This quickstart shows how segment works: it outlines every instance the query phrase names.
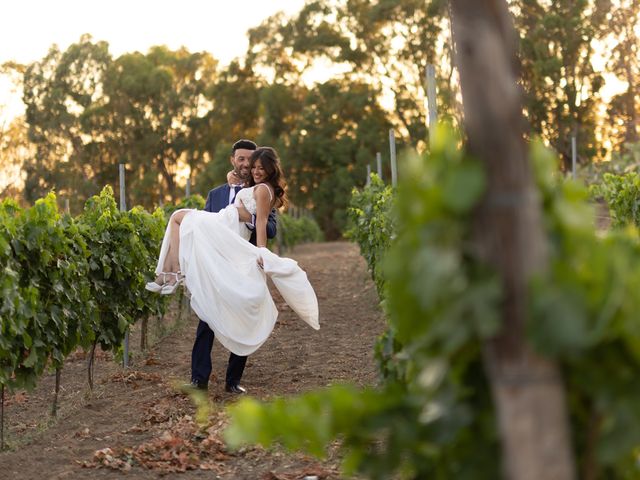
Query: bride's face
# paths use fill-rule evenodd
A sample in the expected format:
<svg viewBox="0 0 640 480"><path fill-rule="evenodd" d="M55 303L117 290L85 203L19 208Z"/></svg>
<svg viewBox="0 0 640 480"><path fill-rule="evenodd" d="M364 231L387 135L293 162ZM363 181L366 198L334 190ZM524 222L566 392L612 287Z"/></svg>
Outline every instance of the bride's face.
<svg viewBox="0 0 640 480"><path fill-rule="evenodd" d="M260 159L257 159L251 169L251 174L255 183L257 184L265 181L267 177L267 173L263 167Z"/></svg>

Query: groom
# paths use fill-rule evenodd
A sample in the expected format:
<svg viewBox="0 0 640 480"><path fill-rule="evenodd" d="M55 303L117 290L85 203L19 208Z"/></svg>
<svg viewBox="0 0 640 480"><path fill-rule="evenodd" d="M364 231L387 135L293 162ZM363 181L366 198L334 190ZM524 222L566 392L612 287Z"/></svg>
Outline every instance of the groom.
<svg viewBox="0 0 640 480"><path fill-rule="evenodd" d="M251 174L249 157L258 146L250 140L240 139L233 145L230 160L233 170L232 174L228 176L229 182L238 181L238 184L229 183L221 185L211 190L208 195L204 211L217 212L232 203L238 191L249 184ZM212 370L211 353L214 340L214 333L206 323L200 320L197 329L196 336L192 351L191 372L191 382L188 387L203 390L208 389L208 381ZM246 389L239 384L247 361L247 356L241 356L231 353L229 359L226 375L225 390L231 393L239 394L246 393ZM250 242L256 245L255 220L245 209L239 209L240 218L252 232ZM276 234L276 223L275 210L271 210L267 224L267 238L273 238Z"/></svg>

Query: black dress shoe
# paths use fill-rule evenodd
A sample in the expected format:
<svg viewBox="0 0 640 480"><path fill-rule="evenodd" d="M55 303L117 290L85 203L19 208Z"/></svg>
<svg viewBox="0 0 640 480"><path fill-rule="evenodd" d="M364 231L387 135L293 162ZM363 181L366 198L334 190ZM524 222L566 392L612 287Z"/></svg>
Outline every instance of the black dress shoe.
<svg viewBox="0 0 640 480"><path fill-rule="evenodd" d="M185 392L193 391L194 390L207 391L208 387L209 386L205 383L199 382L196 380L192 380L191 383L186 384L182 385L182 386L181 390Z"/></svg>
<svg viewBox="0 0 640 480"><path fill-rule="evenodd" d="M226 385L225 390L225 391L229 393L240 394L245 394L247 390L243 387L239 385Z"/></svg>

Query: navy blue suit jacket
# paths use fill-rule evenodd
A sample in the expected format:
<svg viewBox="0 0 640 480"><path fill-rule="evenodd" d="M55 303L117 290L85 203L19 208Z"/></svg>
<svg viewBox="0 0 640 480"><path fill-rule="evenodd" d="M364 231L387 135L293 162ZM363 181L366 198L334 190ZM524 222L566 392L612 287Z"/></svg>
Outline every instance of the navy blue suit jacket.
<svg viewBox="0 0 640 480"><path fill-rule="evenodd" d="M217 212L229 205L229 196L231 187L227 184L223 184L211 190L208 194L204 210L210 212ZM266 230L267 238L275 238L277 231L276 211L273 208L268 217ZM251 236L250 242L255 245L256 243L256 233L254 229Z"/></svg>

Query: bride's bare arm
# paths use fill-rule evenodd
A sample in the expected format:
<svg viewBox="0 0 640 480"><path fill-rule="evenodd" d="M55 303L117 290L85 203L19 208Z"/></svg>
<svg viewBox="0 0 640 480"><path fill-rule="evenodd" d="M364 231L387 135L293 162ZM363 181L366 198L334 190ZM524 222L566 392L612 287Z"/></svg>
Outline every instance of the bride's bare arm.
<svg viewBox="0 0 640 480"><path fill-rule="evenodd" d="M227 183L230 185L236 185L240 184L241 185L245 183L242 179L235 174L234 170L232 170L227 173Z"/></svg>
<svg viewBox="0 0 640 480"><path fill-rule="evenodd" d="M271 197L268 188L263 187L259 188L254 188L254 194L256 201L256 245L259 247L266 247L267 243L267 223L269 214L271 210Z"/></svg>

